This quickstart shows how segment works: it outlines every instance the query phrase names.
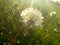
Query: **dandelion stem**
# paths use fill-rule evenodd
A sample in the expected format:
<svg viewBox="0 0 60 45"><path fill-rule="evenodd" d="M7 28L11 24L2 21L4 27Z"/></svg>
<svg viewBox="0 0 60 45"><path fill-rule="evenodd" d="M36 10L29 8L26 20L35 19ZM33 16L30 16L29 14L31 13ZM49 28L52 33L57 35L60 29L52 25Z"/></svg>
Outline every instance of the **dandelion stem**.
<svg viewBox="0 0 60 45"><path fill-rule="evenodd" d="M31 8L33 6L34 0L32 0L31 3Z"/></svg>
<svg viewBox="0 0 60 45"><path fill-rule="evenodd" d="M23 0L21 2L22 6L23 4Z"/></svg>

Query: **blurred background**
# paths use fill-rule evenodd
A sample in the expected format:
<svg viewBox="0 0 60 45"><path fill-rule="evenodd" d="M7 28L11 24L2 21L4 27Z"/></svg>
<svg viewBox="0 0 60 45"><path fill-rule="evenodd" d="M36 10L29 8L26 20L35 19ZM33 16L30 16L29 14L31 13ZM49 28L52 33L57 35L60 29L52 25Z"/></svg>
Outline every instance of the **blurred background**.
<svg viewBox="0 0 60 45"><path fill-rule="evenodd" d="M60 0L33 0L35 1L31 0L0 0L0 45L60 45ZM30 7L31 7L31 4L35 11L35 9L36 9L42 13L44 18L42 24L41 23L42 27L42 28L39 26L35 27L37 26L35 26L30 27L29 24L27 27L23 22L21 16L21 14L23 11L24 10ZM40 15L38 12L37 16L39 14ZM28 24L28 23L29 22L25 23ZM37 22L36 19L35 21ZM31 25L33 24L32 22Z"/></svg>

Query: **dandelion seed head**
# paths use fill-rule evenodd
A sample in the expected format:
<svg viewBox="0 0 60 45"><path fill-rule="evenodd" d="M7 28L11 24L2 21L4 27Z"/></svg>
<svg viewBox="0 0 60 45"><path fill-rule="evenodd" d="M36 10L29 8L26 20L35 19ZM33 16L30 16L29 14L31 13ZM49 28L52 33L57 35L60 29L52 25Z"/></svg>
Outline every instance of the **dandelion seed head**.
<svg viewBox="0 0 60 45"><path fill-rule="evenodd" d="M53 10L50 14L51 17L56 15L56 12L54 11Z"/></svg>
<svg viewBox="0 0 60 45"><path fill-rule="evenodd" d="M45 17L43 17L41 12L38 10L31 7L29 8L27 8L22 11L21 16L23 20L24 23L28 25L41 26L43 21L43 18Z"/></svg>

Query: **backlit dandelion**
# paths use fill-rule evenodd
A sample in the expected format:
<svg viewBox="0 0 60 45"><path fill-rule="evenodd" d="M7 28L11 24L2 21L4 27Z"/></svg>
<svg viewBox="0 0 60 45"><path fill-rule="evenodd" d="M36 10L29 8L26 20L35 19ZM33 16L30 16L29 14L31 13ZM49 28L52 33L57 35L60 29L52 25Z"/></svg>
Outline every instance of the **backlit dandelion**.
<svg viewBox="0 0 60 45"><path fill-rule="evenodd" d="M21 16L23 20L23 21L26 25L33 26L33 25L36 26L41 26L43 21L43 18L45 17L43 17L41 12L39 10L35 9L32 7L28 8L27 8L22 11Z"/></svg>

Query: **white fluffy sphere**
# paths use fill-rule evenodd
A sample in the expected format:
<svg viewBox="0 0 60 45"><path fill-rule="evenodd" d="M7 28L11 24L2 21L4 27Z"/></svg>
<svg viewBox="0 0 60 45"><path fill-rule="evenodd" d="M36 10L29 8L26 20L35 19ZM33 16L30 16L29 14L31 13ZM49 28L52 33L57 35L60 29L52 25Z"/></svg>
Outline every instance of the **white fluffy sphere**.
<svg viewBox="0 0 60 45"><path fill-rule="evenodd" d="M41 12L38 10L31 7L29 8L27 8L22 11L21 16L23 20L24 24L31 26L34 26L32 25L37 26L41 26L43 21L43 18L45 17L43 17Z"/></svg>

